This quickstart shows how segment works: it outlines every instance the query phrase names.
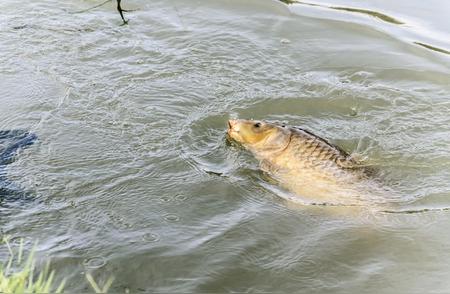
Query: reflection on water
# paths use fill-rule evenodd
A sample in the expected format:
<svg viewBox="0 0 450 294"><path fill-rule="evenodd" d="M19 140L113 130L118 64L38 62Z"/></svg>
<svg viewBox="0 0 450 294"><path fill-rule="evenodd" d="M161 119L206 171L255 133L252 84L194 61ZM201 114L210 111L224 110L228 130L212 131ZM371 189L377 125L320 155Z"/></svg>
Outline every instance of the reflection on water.
<svg viewBox="0 0 450 294"><path fill-rule="evenodd" d="M81 1L29 1L5 0L0 3L0 51L0 130L25 129L39 136L39 143L22 150L16 160L6 167L7 178L38 199L34 205L17 208L0 221L2 232L16 238L25 237L28 249L39 239L38 257L50 256L59 275L68 277L67 288L76 292L89 291L82 274L88 271L100 281L116 276L112 289L117 292L220 292L231 291L367 293L447 291L448 287L448 212L438 210L412 214L384 213L355 217L336 207L299 207L281 198L285 192L262 174L252 156L225 143L226 120L237 117L272 120L306 128L351 152L356 151L378 169L383 183L400 194L399 210L423 210L449 207L450 175L449 56L413 42L440 48L449 48L445 9L435 11L436 17L420 22L415 8L425 4L418 1L409 2L411 7L398 14L386 1L384 9L374 9L375 2L356 5L349 0L334 0L325 6L356 8L359 12L304 5L286 5L278 1L210 1L199 4L188 1L128 1L130 24L122 27L112 3L83 13L71 14L93 4ZM382 14L405 23L401 25L379 20ZM366 16L366 11L382 13L376 18Z"/></svg>
<svg viewBox="0 0 450 294"><path fill-rule="evenodd" d="M353 8L349 7L329 6L311 3L301 1L289 0L283 1L285 0L279 0L287 4L299 4L319 7L323 7L336 10L340 10L345 11L359 13L368 15L389 23L400 25L404 23L396 19L395 18L379 12L365 9Z"/></svg>
<svg viewBox="0 0 450 294"><path fill-rule="evenodd" d="M416 44L431 50L442 53L446 54L450 54L450 51L449 51L439 48L429 45L419 42L413 42Z"/></svg>
<svg viewBox="0 0 450 294"><path fill-rule="evenodd" d="M25 201L29 198L27 194L19 188L12 182L8 179L6 167L13 162L18 152L22 149L33 144L37 138L35 134L32 134L24 130L6 130L0 131L0 206L8 206L15 202Z"/></svg>
<svg viewBox="0 0 450 294"><path fill-rule="evenodd" d="M407 27L411 25L383 13L366 9L356 8L352 7L332 6L323 4L311 3L302 1L290 0L279 0L282 2L289 4L297 4L310 6L315 7L325 8L334 10L350 12L368 15L378 19L385 22L396 25L406 25L403 27ZM413 41L412 43L416 44L428 49L445 54L449 54L449 51L438 47L421 42L417 41Z"/></svg>
<svg viewBox="0 0 450 294"><path fill-rule="evenodd" d="M337 10L341 10L351 12L360 13L368 15L379 19L386 22L394 24L400 24L398 25L404 24L404 23L394 18L379 12L362 9L353 8L345 7L334 7L332 6L328 8Z"/></svg>

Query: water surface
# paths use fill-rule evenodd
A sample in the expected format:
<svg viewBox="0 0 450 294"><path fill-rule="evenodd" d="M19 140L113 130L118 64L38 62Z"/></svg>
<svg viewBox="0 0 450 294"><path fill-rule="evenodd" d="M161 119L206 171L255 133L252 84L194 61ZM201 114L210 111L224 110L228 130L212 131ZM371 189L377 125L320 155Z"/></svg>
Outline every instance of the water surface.
<svg viewBox="0 0 450 294"><path fill-rule="evenodd" d="M404 209L442 208L450 206L450 111L449 6L441 1L408 1L402 4L374 0L365 2L337 0L287 4L276 1L127 1L123 7L138 10L126 14L130 25L122 26L113 4L82 13L73 13L97 4L91 1L29 1L3 0L0 4L0 129L27 129L39 136L39 142L20 152L15 162L8 166L8 177L37 198L31 207L16 208L0 220L2 232L27 241L28 246L39 239L38 258L50 258L60 277L68 276L67 289L78 292L88 290L83 274L89 270L100 282L113 274L116 278L112 290L119 292L245 292L422 293L447 291L450 259L449 212L380 215L376 217L356 218L321 207L312 209L293 207L280 198L276 188L260 174L253 157L225 142L226 120L232 117L276 120L309 129L350 151L369 157L369 162L380 170L382 181L400 193Z"/></svg>

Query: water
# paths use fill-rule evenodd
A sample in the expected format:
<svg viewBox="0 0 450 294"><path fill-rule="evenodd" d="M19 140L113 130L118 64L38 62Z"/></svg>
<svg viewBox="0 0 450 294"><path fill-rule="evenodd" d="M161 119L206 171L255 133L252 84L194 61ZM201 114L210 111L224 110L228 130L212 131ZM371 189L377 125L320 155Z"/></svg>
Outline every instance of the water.
<svg viewBox="0 0 450 294"><path fill-rule="evenodd" d="M2 232L18 240L23 237L29 249L39 239L37 255L41 261L50 257L59 277L68 277L67 289L74 292L89 291L83 274L90 271L100 284L113 274L113 292L263 292L347 293L446 292L449 287L449 213L384 214L374 218L360 218L332 213L324 207L309 209L294 207L277 196L277 188L261 175L252 157L225 142L226 120L234 117L276 120L307 128L349 150L362 154L381 171L383 182L402 194L402 209L442 208L450 206L450 115L449 3L442 1L367 1L335 0L288 5L273 1L125 1L123 7L138 10L125 15L131 19L129 26L120 26L120 19L112 4L83 13L72 13L97 4L91 1L29 1L3 0L0 4L0 129L27 129L38 135L39 142L22 151L8 170L8 178L36 197L35 203L14 209L0 220Z"/></svg>

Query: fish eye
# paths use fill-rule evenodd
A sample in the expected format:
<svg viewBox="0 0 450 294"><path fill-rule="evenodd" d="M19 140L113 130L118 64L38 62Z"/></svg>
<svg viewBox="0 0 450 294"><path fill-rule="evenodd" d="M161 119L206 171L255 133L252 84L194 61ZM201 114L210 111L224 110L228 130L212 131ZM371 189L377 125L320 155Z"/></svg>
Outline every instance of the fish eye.
<svg viewBox="0 0 450 294"><path fill-rule="evenodd" d="M255 123L253 126L256 128L259 128L261 125L261 123L257 122L259 123Z"/></svg>

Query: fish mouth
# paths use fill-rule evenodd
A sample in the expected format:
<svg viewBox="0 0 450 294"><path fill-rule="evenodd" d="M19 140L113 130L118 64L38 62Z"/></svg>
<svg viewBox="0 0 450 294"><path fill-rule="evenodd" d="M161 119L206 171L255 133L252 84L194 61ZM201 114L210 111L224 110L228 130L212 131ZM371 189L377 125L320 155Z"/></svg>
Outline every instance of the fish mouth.
<svg viewBox="0 0 450 294"><path fill-rule="evenodd" d="M237 124L237 120L230 119L229 121L228 119L228 127L229 129L233 129L233 127Z"/></svg>
<svg viewBox="0 0 450 294"><path fill-rule="evenodd" d="M227 132L230 136L231 134L231 133L235 132L235 133L239 132L234 128L235 124L236 126L237 120L228 120L228 128Z"/></svg>
<svg viewBox="0 0 450 294"><path fill-rule="evenodd" d="M227 133L227 140L230 142L237 142L236 137L238 137L239 129L237 128L236 127L238 121L236 120L231 120L231 119L227 121L228 126Z"/></svg>

